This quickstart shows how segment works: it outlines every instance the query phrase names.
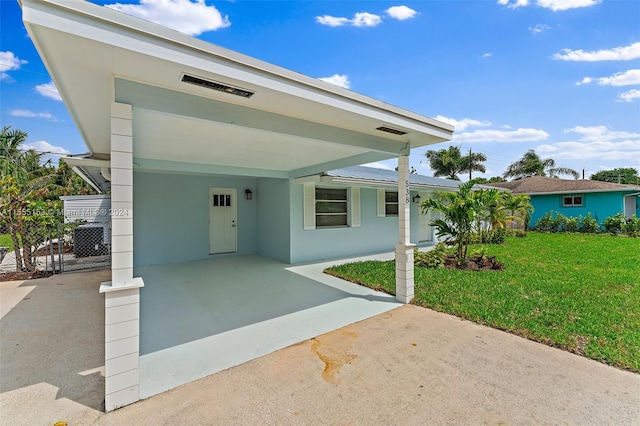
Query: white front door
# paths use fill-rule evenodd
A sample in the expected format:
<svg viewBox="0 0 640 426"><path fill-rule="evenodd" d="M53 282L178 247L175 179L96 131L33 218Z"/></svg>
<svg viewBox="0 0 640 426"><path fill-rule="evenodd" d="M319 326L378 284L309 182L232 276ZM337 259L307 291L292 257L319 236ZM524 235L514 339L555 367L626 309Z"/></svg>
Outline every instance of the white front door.
<svg viewBox="0 0 640 426"><path fill-rule="evenodd" d="M235 188L209 188L209 250L210 254L225 253L236 252L237 248L237 193Z"/></svg>
<svg viewBox="0 0 640 426"><path fill-rule="evenodd" d="M428 211L425 215L419 206L419 219L418 217L419 233L418 238L419 242L428 242L433 241L433 227L429 225L433 219L432 211ZM419 194L423 201L429 194L421 193Z"/></svg>

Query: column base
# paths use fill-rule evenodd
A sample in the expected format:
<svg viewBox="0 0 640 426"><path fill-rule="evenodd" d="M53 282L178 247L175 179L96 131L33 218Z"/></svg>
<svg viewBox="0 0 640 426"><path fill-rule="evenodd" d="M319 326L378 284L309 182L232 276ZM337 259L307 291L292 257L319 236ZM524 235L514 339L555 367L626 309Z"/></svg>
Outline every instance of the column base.
<svg viewBox="0 0 640 426"><path fill-rule="evenodd" d="M395 248L396 278L396 300L402 303L407 304L413 300L414 296L414 252L415 244L397 244Z"/></svg>

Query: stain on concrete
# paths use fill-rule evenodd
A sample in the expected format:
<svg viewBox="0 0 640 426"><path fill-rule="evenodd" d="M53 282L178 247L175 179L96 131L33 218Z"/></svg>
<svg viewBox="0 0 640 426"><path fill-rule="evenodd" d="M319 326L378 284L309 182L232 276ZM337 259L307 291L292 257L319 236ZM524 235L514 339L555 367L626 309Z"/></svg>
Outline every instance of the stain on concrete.
<svg viewBox="0 0 640 426"><path fill-rule="evenodd" d="M349 353L353 346L353 340L357 338L357 334L342 329L317 337L312 340L311 349L325 365L322 376L325 381L332 384L339 384L340 380L336 376L343 366L350 363L357 358L357 355Z"/></svg>

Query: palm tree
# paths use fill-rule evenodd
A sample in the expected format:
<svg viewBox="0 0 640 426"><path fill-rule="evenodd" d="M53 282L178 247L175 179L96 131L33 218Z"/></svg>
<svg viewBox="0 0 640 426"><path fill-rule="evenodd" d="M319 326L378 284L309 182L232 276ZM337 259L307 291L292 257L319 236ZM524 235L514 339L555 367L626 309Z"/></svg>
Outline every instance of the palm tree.
<svg viewBox="0 0 640 426"><path fill-rule="evenodd" d="M509 211L508 222L511 223L511 227L513 230L515 224L518 223L522 224L525 230L527 229L530 219L534 209L530 202L530 197L526 194L521 194L515 195L510 191L505 191L503 194L503 203L505 208Z"/></svg>
<svg viewBox="0 0 640 426"><path fill-rule="evenodd" d="M429 166L434 172L434 177L445 177L454 180L460 180L457 174L476 171L484 173L486 169L483 163L487 160L486 156L481 153L470 153L464 156L461 153L460 147L455 146L451 146L446 149L442 149L437 151L433 150L426 151L425 155L429 162Z"/></svg>
<svg viewBox="0 0 640 426"><path fill-rule="evenodd" d="M510 164L503 175L504 178L511 178L520 179L533 176L546 176L555 177L559 174L566 175L570 175L576 179L580 176L578 172L570 168L556 167L554 160L550 158L546 159L542 159L536 154L534 150L528 150L520 159L515 162Z"/></svg>
<svg viewBox="0 0 640 426"><path fill-rule="evenodd" d="M439 191L435 193L433 197L427 199L422 203L421 207L424 212L431 210L441 213L442 218L434 220L430 225L436 227L436 235L439 237L444 237L446 242L456 246L456 256L459 263L465 259L469 242L470 236L473 230L476 219L481 209L481 202L479 197L473 195L472 190L474 185L473 181L460 184L458 192Z"/></svg>
<svg viewBox="0 0 640 426"><path fill-rule="evenodd" d="M15 249L17 271L24 269L32 272L36 266L31 261L32 248L29 225L25 221L24 213L31 200L40 199L45 196L55 177L55 169L47 164L42 164L42 154L31 151L21 151L19 146L27 139L27 133L19 130L10 130L10 126L5 126L0 133L0 224L6 224ZM22 246L22 254L20 251L19 246Z"/></svg>

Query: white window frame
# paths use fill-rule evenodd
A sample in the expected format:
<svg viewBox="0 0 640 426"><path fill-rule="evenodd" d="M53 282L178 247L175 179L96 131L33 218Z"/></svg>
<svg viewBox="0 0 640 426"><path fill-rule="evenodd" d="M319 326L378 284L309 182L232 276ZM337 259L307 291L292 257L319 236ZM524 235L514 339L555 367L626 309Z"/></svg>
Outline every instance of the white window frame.
<svg viewBox="0 0 640 426"><path fill-rule="evenodd" d="M584 205L584 195L582 194L574 194L572 195L563 195L562 198L562 206L565 207L583 207ZM571 200L571 204L566 203L566 200L570 198ZM576 199L576 198L580 198L580 203L575 203Z"/></svg>
<svg viewBox="0 0 640 426"><path fill-rule="evenodd" d="M388 213L388 205L394 205L398 206L396 209L397 212L399 211L399 197L396 202L387 202L386 197L386 193L394 193L399 195L397 190L387 190L383 188L377 188L377 213L378 217L399 217L398 213L393 213Z"/></svg>
<svg viewBox="0 0 640 426"><path fill-rule="evenodd" d="M323 186L316 188L315 183L305 183L303 186L303 226L304 230L324 229L336 229L348 227L356 228L361 226L360 189L356 187L349 188L347 187L337 187ZM316 196L316 189L325 189L342 190L346 191L346 201L335 200L335 202L346 202L346 212L347 224L335 226L317 226L317 216L331 213L316 213L316 207L317 203ZM326 202L327 200L321 200Z"/></svg>

